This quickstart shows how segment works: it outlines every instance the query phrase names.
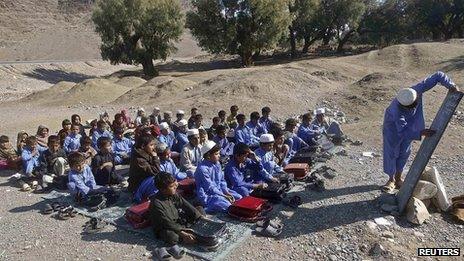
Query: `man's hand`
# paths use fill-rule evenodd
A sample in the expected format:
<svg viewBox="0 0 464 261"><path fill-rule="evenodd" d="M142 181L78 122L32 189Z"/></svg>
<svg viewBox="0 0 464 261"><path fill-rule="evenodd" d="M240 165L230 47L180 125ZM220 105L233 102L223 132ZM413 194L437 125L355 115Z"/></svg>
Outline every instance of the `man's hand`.
<svg viewBox="0 0 464 261"><path fill-rule="evenodd" d="M254 161L259 162L259 161L256 155L253 151L250 151L249 155L247 156Z"/></svg>
<svg viewBox="0 0 464 261"><path fill-rule="evenodd" d="M272 177L271 180L271 182L278 183L280 183L280 180L275 177Z"/></svg>
<svg viewBox="0 0 464 261"><path fill-rule="evenodd" d="M258 184L257 188L262 189L266 189L268 187L267 183L261 183L259 184Z"/></svg>
<svg viewBox="0 0 464 261"><path fill-rule="evenodd" d="M196 241L195 237L191 234L190 233L185 231L181 231L180 234L181 239L182 237L182 242L186 244L194 244Z"/></svg>
<svg viewBox="0 0 464 261"><path fill-rule="evenodd" d="M429 129L425 129L421 131L421 136L429 137L433 136L436 132L435 130Z"/></svg>
<svg viewBox="0 0 464 261"><path fill-rule="evenodd" d="M460 90L457 85L455 85L449 89L451 92L459 92Z"/></svg>
<svg viewBox="0 0 464 261"><path fill-rule="evenodd" d="M235 201L234 197L229 193L224 195L226 199L232 203Z"/></svg>

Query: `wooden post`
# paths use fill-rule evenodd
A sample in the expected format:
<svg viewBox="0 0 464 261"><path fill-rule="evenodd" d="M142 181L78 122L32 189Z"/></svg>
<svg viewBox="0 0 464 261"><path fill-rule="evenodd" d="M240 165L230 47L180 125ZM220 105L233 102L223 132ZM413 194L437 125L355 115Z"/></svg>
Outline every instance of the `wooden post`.
<svg viewBox="0 0 464 261"><path fill-rule="evenodd" d="M431 125L431 129L437 131L432 137L426 137L423 141L418 151L409 171L401 188L397 195L397 199L400 213L404 211L408 202L411 197L416 185L427 165L447 126L460 102L464 94L461 92L448 92L448 93L436 116Z"/></svg>

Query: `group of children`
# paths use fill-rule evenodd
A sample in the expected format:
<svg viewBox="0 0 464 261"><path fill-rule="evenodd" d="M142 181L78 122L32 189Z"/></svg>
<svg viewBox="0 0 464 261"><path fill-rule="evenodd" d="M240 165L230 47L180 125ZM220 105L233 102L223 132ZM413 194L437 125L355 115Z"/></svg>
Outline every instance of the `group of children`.
<svg viewBox="0 0 464 261"><path fill-rule="evenodd" d="M270 107L264 107L261 112L252 112L248 122L245 115L240 113L237 105L230 107L229 117L223 109L212 120L212 125L207 129L204 125L202 116L196 108L192 108L190 117L186 120L184 111L178 110L173 120L173 112L165 111L162 117L160 108L155 108L148 117L140 107L133 122L126 109L114 115L114 121L110 123L108 113L103 113L98 120L90 121L88 133L82 123L79 115L72 115L71 120L63 120L61 129L57 135L50 135L49 127L39 126L36 136L30 136L25 132L19 132L16 150L5 135L0 137L0 168L22 168L22 190L30 190L32 186L39 190L57 186L66 188L80 201L88 199L91 195L104 192L108 185L122 183L124 179L116 174L115 166L119 164L129 164L128 191L132 193L134 201L139 203L151 198L152 223L161 225L155 231L157 235L173 244L190 238L175 225L177 215L174 210L180 207L187 209L193 219L199 218L199 214L188 202L171 193L177 182L189 178L195 178L196 198L207 213L225 212L234 201L246 196L254 189L266 187L268 183L278 182L277 176L296 152L305 147L315 145L321 135L342 139L343 135L338 124L325 117L325 110L321 108L315 111L316 116L314 121L312 112L302 115L300 124L298 119L289 118L283 126L272 120Z"/></svg>

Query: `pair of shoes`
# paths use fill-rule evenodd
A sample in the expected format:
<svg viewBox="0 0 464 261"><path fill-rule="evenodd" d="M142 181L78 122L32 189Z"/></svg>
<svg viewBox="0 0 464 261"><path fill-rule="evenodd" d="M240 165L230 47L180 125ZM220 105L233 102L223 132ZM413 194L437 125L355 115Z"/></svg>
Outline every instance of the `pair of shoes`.
<svg viewBox="0 0 464 261"><path fill-rule="evenodd" d="M69 218L73 218L77 215L77 211L71 206L66 206L68 207L61 208L58 212L56 216L57 219L64 220L68 220Z"/></svg>
<svg viewBox="0 0 464 261"><path fill-rule="evenodd" d="M267 237L271 237L275 238L279 236L282 232L283 226L272 221L268 220L264 220L263 222L257 222L257 228L256 226L255 232L259 234L260 235Z"/></svg>
<svg viewBox="0 0 464 261"><path fill-rule="evenodd" d="M393 181L388 181L385 185L381 187L381 190L386 193L391 193L396 187L395 182Z"/></svg>
<svg viewBox="0 0 464 261"><path fill-rule="evenodd" d="M156 248L154 252L155 252L154 255L157 259L158 260L166 261L169 260L174 257L175 259L179 259L183 258L185 254L185 250L176 244L168 248L164 247Z"/></svg>
<svg viewBox="0 0 464 261"><path fill-rule="evenodd" d="M100 231L104 229L106 227L107 223L102 221L102 220L96 218L92 218L84 224L84 233L89 234L95 233Z"/></svg>

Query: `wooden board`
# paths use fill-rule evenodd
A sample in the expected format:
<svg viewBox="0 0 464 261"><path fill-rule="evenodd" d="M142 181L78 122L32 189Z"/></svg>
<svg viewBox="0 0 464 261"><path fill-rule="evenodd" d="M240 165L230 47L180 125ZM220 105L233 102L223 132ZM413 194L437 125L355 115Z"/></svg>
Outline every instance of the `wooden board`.
<svg viewBox="0 0 464 261"><path fill-rule="evenodd" d="M397 195L397 199L400 213L404 211L417 183L426 167L446 128L462 98L464 93L460 92L448 92L448 93L436 116L431 125L430 129L437 131L432 137L426 137L423 141L409 170L409 171L401 188Z"/></svg>

